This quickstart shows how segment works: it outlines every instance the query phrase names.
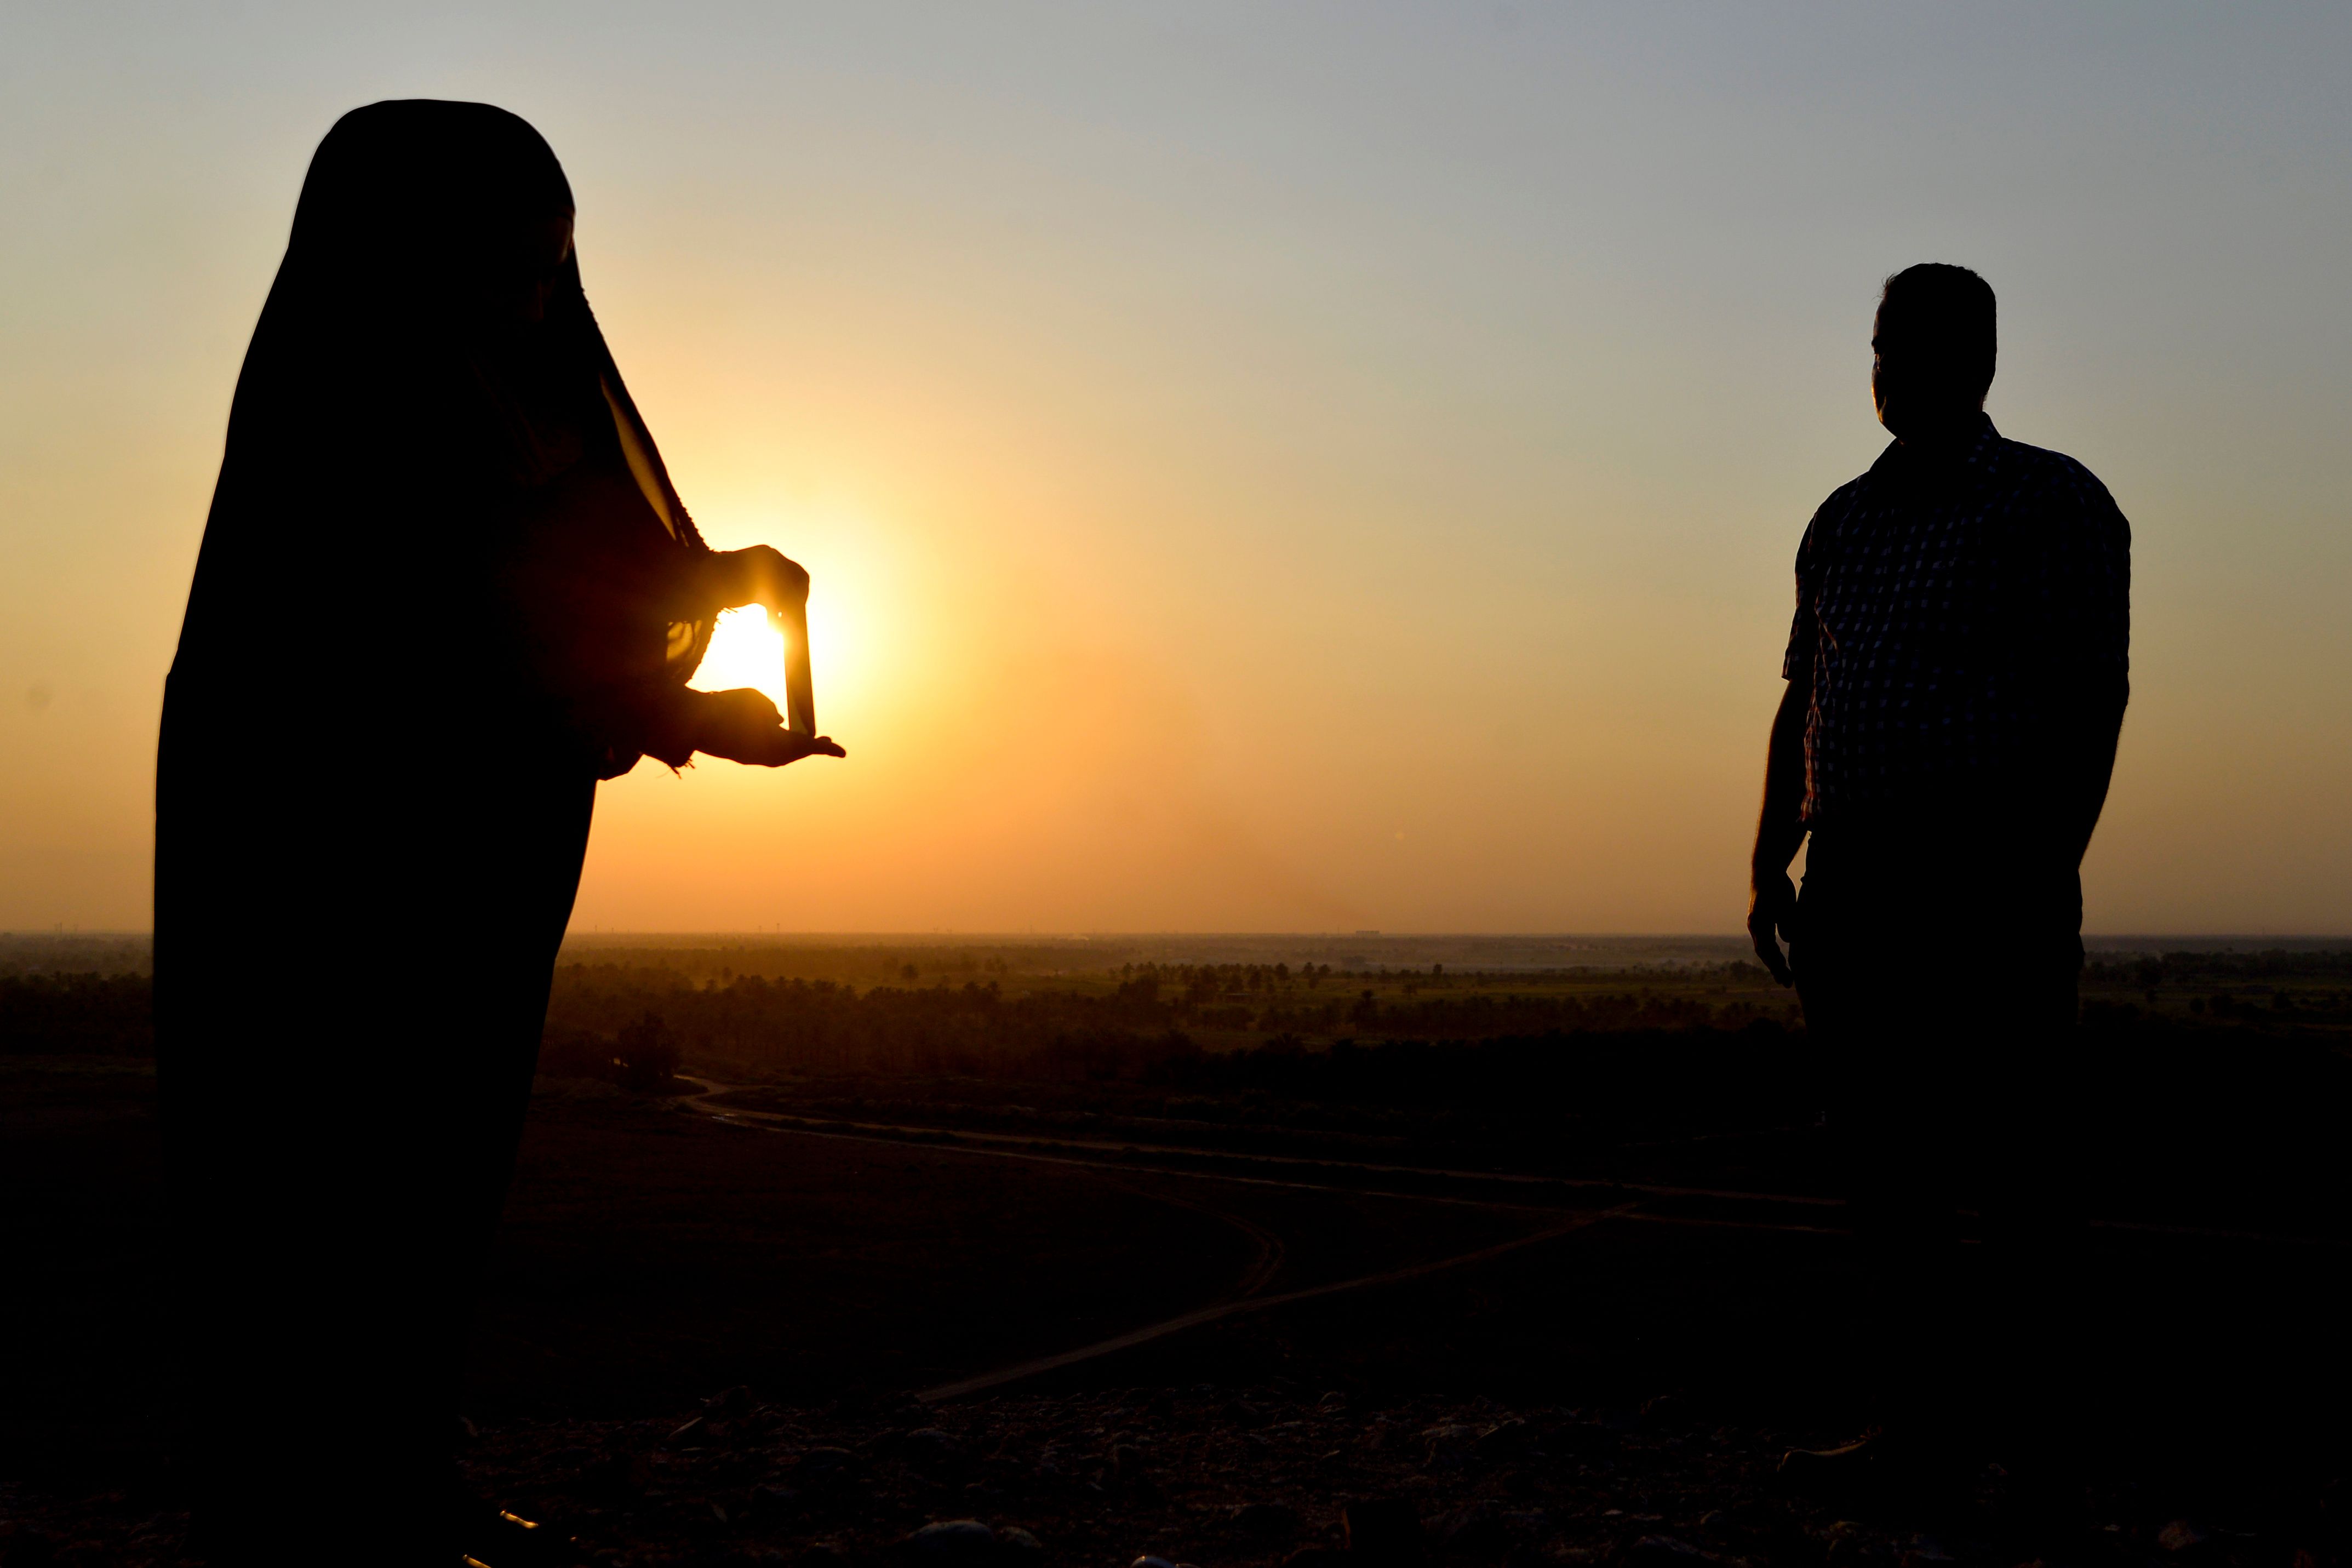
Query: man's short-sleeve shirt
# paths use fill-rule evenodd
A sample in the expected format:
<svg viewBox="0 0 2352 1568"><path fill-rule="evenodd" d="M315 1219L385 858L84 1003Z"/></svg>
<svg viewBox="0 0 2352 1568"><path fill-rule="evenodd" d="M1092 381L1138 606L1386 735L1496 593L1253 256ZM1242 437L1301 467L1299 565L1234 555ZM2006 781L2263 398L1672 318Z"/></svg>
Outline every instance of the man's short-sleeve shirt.
<svg viewBox="0 0 2352 1568"><path fill-rule="evenodd" d="M1896 812L1956 794L2030 809L2039 770L2052 765L2053 748L2119 717L2127 691L2130 529L2103 484L2074 459L2001 437L1987 418L1965 455L1936 464L1894 443L1868 472L1835 491L1814 515L1796 556L1797 607L1782 674L1808 685L1805 820L1811 824Z"/></svg>

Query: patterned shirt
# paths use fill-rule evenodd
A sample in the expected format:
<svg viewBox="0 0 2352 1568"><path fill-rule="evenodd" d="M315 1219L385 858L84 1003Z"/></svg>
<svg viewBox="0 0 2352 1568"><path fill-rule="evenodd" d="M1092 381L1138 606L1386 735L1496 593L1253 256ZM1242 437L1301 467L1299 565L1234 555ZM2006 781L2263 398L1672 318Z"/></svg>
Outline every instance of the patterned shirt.
<svg viewBox="0 0 2352 1568"><path fill-rule="evenodd" d="M2062 766L2070 741L2110 734L2127 696L2130 529L2103 484L2074 459L2001 437L1987 417L1963 458L1937 461L1894 442L1866 473L1833 492L1814 515L1796 556L1797 606L1782 674L1809 684L1804 818L1809 825L1875 816L1958 795L2013 809L2033 805L2036 783Z"/></svg>

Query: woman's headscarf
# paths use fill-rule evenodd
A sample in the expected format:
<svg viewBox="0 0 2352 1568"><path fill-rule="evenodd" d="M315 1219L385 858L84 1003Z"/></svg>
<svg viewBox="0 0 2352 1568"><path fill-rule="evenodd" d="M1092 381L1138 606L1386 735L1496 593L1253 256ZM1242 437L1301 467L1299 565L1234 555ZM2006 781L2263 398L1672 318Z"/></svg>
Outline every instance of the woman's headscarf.
<svg viewBox="0 0 2352 1568"><path fill-rule="evenodd" d="M490 105L421 100L382 102L346 113L317 149L296 211L290 241L246 359L173 674L174 698L213 710L211 729L259 727L249 744L286 733L287 703L362 701L373 722L467 730L513 721L519 707L586 731L603 773L634 763L651 694L684 684L707 647L713 611L689 590L691 563L707 552L589 310L572 255L549 277L556 225L572 215L572 192L552 150L525 121Z"/></svg>

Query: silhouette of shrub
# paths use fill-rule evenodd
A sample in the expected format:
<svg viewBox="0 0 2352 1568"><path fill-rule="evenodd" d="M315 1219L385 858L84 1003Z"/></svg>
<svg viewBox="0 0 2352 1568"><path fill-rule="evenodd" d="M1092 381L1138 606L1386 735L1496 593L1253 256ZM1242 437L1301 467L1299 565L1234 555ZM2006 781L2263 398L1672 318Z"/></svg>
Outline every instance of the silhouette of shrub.
<svg viewBox="0 0 2352 1568"><path fill-rule="evenodd" d="M676 1037L659 1015L648 1011L618 1032L614 1051L619 1071L618 1081L623 1088L636 1093L654 1093L667 1089L682 1060L682 1051Z"/></svg>
<svg viewBox="0 0 2352 1568"><path fill-rule="evenodd" d="M620 1067L613 1041L582 1029L550 1030L542 1043L537 1071L548 1077L596 1079L610 1081L617 1080Z"/></svg>

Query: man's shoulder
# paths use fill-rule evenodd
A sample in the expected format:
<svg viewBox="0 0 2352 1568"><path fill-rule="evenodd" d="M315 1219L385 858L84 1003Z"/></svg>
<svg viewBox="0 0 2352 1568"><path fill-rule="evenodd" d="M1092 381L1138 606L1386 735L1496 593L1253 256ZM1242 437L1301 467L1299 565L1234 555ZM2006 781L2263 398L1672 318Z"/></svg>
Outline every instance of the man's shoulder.
<svg viewBox="0 0 2352 1568"><path fill-rule="evenodd" d="M1810 532L1850 513L1866 496L1874 470L1867 470L1832 491L1816 510L1808 531Z"/></svg>
<svg viewBox="0 0 2352 1568"><path fill-rule="evenodd" d="M2015 493L2037 494L2052 499L2069 498L2095 510L2113 510L2115 503L2105 484L2084 465L2069 455L1999 436L1989 444L1987 458L1991 479Z"/></svg>

